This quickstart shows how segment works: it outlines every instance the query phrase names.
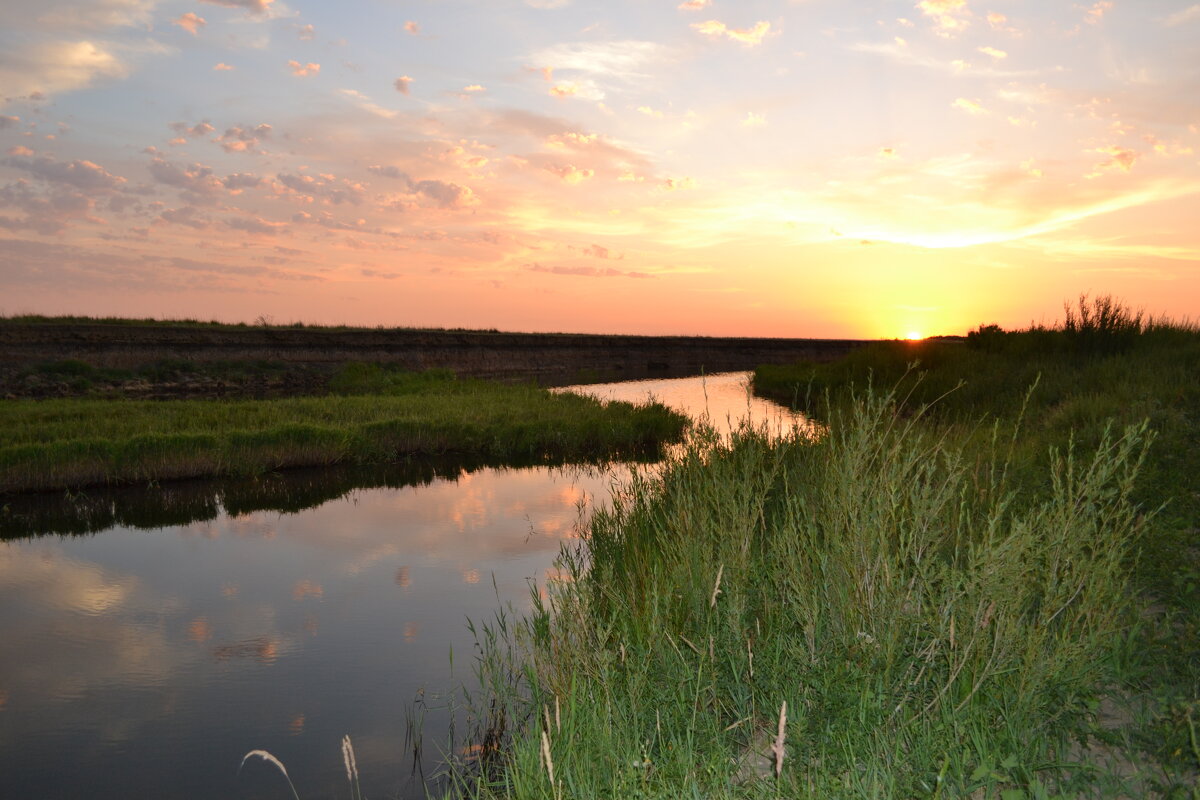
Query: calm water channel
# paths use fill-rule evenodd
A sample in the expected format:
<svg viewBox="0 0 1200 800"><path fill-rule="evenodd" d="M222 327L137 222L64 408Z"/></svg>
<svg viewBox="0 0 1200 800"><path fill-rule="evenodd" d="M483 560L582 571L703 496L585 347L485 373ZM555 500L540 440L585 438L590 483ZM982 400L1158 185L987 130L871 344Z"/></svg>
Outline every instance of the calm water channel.
<svg viewBox="0 0 1200 800"><path fill-rule="evenodd" d="M381 470L301 471L250 482L183 484L82 497L68 514L61 499L8 514L0 553L0 798L281 798L291 796L280 776L258 760L237 769L246 751L265 748L284 761L302 797L348 797L340 751L341 736L352 735L364 793L374 798L423 796L405 731L419 691L426 700L425 768L433 770L449 716L437 699L471 680L474 645L465 620L487 621L505 604L527 609L531 582L545 583L562 542L576 538L582 505L604 502L623 468L481 468L446 462L426 462ZM744 372L698 378L567 387L605 398L641 401L651 395L696 417L707 411L718 428L749 413L754 421L790 420L779 406L746 396Z"/></svg>

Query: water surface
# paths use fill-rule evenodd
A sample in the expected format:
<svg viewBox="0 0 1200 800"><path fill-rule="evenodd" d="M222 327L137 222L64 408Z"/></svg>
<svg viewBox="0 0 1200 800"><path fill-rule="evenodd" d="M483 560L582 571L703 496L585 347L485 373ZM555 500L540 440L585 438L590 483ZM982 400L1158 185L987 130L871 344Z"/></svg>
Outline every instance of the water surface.
<svg viewBox="0 0 1200 800"><path fill-rule="evenodd" d="M405 728L419 696L425 708L424 768L433 769L449 717L442 698L470 679L475 646L465 620L488 621L501 607L528 608L530 594L552 577L560 545L578 538L581 511L592 501L603 502L623 468L499 467L425 461L371 472L304 470L240 482L192 483L55 500L11 517L8 535L34 533L0 543L0 797L179 798L290 797L281 777L260 761L237 767L246 751L265 748L284 761L303 797L347 796L339 743L344 733L353 736L364 793L373 797L422 796ZM649 395L722 426L749 413L758 421L790 419L776 405L746 396L745 374L571 387L601 397L642 401Z"/></svg>

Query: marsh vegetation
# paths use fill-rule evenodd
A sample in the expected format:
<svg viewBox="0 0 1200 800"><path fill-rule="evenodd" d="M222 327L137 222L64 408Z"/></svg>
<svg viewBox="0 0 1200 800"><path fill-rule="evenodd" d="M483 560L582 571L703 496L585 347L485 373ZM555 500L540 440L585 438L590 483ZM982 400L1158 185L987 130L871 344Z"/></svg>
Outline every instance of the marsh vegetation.
<svg viewBox="0 0 1200 800"><path fill-rule="evenodd" d="M8 400L0 407L0 491L10 492L208 476L255 474L282 468L350 463L383 463L418 455L457 453L492 459L594 460L650 452L681 435L687 418L658 404L605 403L572 394L553 394L531 385L507 385L477 380L460 380L445 371L415 373L368 364L348 364L333 378L331 395L260 400L165 400L94 399Z"/></svg>
<svg viewBox="0 0 1200 800"><path fill-rule="evenodd" d="M1081 301L1061 327L1008 332L986 325L963 342L879 343L838 364L761 368L754 387L805 407L827 424L827 433L770 437L748 425L727 441L698 430L662 470L636 476L588 526L582 544L561 554L564 574L530 616L501 616L480 631L479 672L489 690L477 699L481 749L455 772L458 792L475 797L546 798L575 797L1194 797L1200 750L1197 746L1200 582L1196 533L1200 335L1192 325L1145 320L1108 298Z"/></svg>

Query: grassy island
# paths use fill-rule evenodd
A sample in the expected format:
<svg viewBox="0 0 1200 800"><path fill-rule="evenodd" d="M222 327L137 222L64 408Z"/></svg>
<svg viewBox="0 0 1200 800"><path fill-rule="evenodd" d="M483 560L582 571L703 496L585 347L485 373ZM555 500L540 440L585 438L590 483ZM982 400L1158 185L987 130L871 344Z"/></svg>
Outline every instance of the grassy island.
<svg viewBox="0 0 1200 800"><path fill-rule="evenodd" d="M1007 332L987 325L963 341L879 343L837 364L760 368L754 381L758 391L804 404L827 427L778 439L748 428L726 441L699 430L662 471L640 475L591 521L580 549L563 551L564 574L527 618L501 617L481 630L479 743L455 775L466 796L516 798L611 797L968 798L1193 797L1200 763L1200 540L1196 529L1200 487L1200 333L1192 326L1147 321L1107 298L1083 302L1062 327Z"/></svg>
<svg viewBox="0 0 1200 800"><path fill-rule="evenodd" d="M618 402L605 403L571 394L556 394L531 386L458 379L444 371L412 373L365 364L349 364L333 379L331 395L260 400L162 400L101 399L7 400L0 403L0 492L32 491L101 484L158 481L177 478L252 474L281 468L346 463L385 463L413 455L457 453L493 458L596 460L651 450L681 436L687 419L661 405L636 406Z"/></svg>

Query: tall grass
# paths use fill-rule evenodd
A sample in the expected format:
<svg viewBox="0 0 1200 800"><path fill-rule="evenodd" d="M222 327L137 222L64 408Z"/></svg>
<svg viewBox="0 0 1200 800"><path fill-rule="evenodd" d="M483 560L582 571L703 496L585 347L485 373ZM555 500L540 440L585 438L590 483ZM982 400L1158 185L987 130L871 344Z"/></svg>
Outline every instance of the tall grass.
<svg viewBox="0 0 1200 800"><path fill-rule="evenodd" d="M605 403L571 394L555 394L536 388L457 379L444 374L406 376L392 370L383 379L350 375L343 379L345 395L257 400L146 401L71 399L40 401L12 400L0 404L0 493L105 483L148 482L187 477L254 474L279 468L347 463L382 463L417 454L463 453L493 459L596 459L651 450L680 436L687 420L659 403L641 406L618 402Z"/></svg>
<svg viewBox="0 0 1200 800"><path fill-rule="evenodd" d="M1015 444L994 428L984 458L902 409L894 396L870 392L828 411L829 433L816 439L797 432L781 442L745 427L728 442L700 430L662 472L637 475L589 525L582 550L563 552L564 581L556 583L528 619L485 632L480 663L492 720L503 719L504 743L488 763L458 773L457 791L475 797L964 797L1004 791L1006 797L1047 796L1075 779L1064 761L1066 736L1080 720L1104 666L1137 617L1128 592L1128 569L1145 521L1130 497L1150 439L1145 425L1106 429L1092 447L1067 446L1049 453L1040 491L1018 493L1008 481Z"/></svg>

